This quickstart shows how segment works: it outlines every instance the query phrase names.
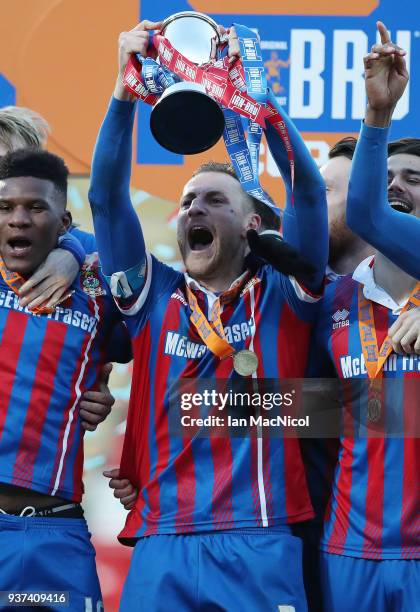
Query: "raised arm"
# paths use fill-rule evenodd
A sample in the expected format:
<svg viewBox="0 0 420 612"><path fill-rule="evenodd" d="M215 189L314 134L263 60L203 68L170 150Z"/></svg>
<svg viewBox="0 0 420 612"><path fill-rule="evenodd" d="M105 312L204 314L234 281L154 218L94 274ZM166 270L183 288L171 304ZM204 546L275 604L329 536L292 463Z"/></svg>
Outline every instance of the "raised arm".
<svg viewBox="0 0 420 612"><path fill-rule="evenodd" d="M266 132L267 141L271 152L282 176L285 185L287 197L283 221L283 235L285 240L297 249L302 257L313 264L316 269L314 279L307 288L317 292L321 288L328 259L328 228L327 209L325 185L317 166L298 131L286 113L279 105L274 96L270 92L270 100L278 109L287 128L294 154L295 172L292 201L292 185L289 160L284 146L279 136L272 126L268 125Z"/></svg>
<svg viewBox="0 0 420 612"><path fill-rule="evenodd" d="M403 213L391 207L388 200L388 145L389 128L395 106L403 94L408 81L408 76L404 58L405 52L392 43L384 25L378 21L378 27L381 37L381 43L373 46L371 53L365 57L365 82L368 104L358 143L353 160L347 204L347 223L351 230L377 249L402 269L414 277L420 278L420 252L418 245L420 238L420 219L412 214Z"/></svg>
<svg viewBox="0 0 420 612"><path fill-rule="evenodd" d="M130 269L145 258L145 246L139 221L131 202L129 191L131 168L132 133L135 108L134 103L119 100L114 97L111 102L99 133L93 157L89 197L100 259L106 275Z"/></svg>
<svg viewBox="0 0 420 612"><path fill-rule="evenodd" d="M142 280L138 268L143 266L145 261L145 246L139 220L131 202L129 192L131 169L132 143L132 134L135 110L134 98L125 91L122 81L124 70L131 53L146 54L148 42L148 31L157 28L160 24L144 21L131 31L122 33L119 40L119 71L113 97L98 136L92 164L91 185L89 194L98 248L104 272L107 276L122 272L130 284L130 278ZM138 290L139 286L132 289Z"/></svg>
<svg viewBox="0 0 420 612"><path fill-rule="evenodd" d="M365 123L362 127L352 164L347 204L347 223L351 230L382 253L402 269L412 276L420 279L420 251L418 245L420 238L420 219L410 214L404 213L394 209L390 205L388 199L388 170L387 166L388 150L387 146L389 129L370 126Z"/></svg>

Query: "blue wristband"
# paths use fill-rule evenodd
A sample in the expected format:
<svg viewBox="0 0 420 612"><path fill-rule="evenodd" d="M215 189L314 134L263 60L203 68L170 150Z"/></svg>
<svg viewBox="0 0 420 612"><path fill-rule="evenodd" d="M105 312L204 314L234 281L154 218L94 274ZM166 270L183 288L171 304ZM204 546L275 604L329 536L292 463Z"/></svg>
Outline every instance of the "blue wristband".
<svg viewBox="0 0 420 612"><path fill-rule="evenodd" d="M58 242L58 248L66 250L70 252L74 256L80 267L82 266L85 260L86 256L85 250L79 240L74 236L67 232L67 233L59 237Z"/></svg>

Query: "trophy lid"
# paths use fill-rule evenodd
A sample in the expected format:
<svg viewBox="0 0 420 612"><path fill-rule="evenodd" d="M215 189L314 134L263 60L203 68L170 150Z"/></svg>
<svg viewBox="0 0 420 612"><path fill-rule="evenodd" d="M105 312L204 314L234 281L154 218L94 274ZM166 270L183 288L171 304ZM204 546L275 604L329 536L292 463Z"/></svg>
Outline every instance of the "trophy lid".
<svg viewBox="0 0 420 612"><path fill-rule="evenodd" d="M174 47L191 61L199 65L207 63L211 59L212 43L217 45L221 42L217 27L217 23L213 19L202 13L194 11L186 11L173 14L164 20L161 31Z"/></svg>

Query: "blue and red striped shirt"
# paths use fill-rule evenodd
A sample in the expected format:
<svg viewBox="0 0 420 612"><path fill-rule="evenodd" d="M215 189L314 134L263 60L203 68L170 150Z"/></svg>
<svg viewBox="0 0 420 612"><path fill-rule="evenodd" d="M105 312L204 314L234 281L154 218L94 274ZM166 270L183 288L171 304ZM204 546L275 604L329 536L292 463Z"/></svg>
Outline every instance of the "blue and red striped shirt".
<svg viewBox="0 0 420 612"><path fill-rule="evenodd" d="M233 376L232 359L220 360L212 354L201 340L191 322L183 275L149 257L146 286L135 304L125 311L127 325L133 339L135 365L121 468L121 474L138 487L139 494L135 508L129 514L125 528L120 535L122 541L152 534L196 532L235 528L271 526L305 520L313 516L297 438L178 437L171 435L169 423L169 398L174 387L181 378L228 379ZM224 306L221 317L227 340L238 350L251 347L259 357L258 378L298 378L303 376L306 363L311 320L317 307L317 301L294 283L268 266L261 266L233 301ZM202 310L208 312L208 296L195 285L194 290Z"/></svg>
<svg viewBox="0 0 420 612"><path fill-rule="evenodd" d="M358 420L351 421L354 433L342 437L331 497L326 513L321 549L325 551L342 555L375 559L420 558L420 440L412 435L408 428L413 419L413 412L418 411L418 379L420 375L420 359L417 355L403 356L391 353L384 365L383 376L385 383L382 408L384 418L394 420L395 430L400 435L375 437L357 433ZM349 275L327 287L316 331L319 363L333 364L337 377L344 379L367 379L368 375L365 367L358 322L358 282ZM397 313L389 306L372 300L375 327L379 347L386 336L389 328L397 318ZM369 275L369 264L363 261L353 276ZM346 403L344 418L350 413Z"/></svg>
<svg viewBox="0 0 420 612"><path fill-rule="evenodd" d="M79 502L83 492L82 476L83 462L83 434L78 413L78 405L83 392L94 387L97 380L100 366L110 357L107 344L116 324L121 324L121 316L116 308L105 281L99 272L97 260L91 256L72 285L73 295L50 314L36 315L19 305L18 296L0 279L0 482Z"/></svg>

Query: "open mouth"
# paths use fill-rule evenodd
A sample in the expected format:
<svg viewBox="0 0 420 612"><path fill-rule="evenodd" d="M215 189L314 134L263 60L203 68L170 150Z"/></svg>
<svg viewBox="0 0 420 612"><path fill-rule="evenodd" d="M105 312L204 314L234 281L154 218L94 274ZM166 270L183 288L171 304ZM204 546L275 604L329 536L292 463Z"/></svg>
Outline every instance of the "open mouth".
<svg viewBox="0 0 420 612"><path fill-rule="evenodd" d="M396 210L400 212L406 213L408 214L412 212L413 208L413 206L409 203L405 201L395 199L389 201L390 205Z"/></svg>
<svg viewBox="0 0 420 612"><path fill-rule="evenodd" d="M13 254L17 256L21 255L25 255L30 249L32 245L31 241L26 238L11 238L7 243Z"/></svg>
<svg viewBox="0 0 420 612"><path fill-rule="evenodd" d="M201 251L206 249L213 241L213 235L210 230L204 227L196 226L189 230L188 235L188 240L189 246L192 251Z"/></svg>

